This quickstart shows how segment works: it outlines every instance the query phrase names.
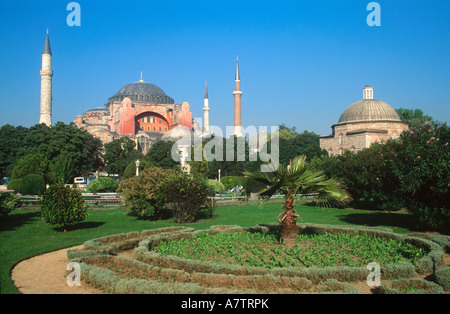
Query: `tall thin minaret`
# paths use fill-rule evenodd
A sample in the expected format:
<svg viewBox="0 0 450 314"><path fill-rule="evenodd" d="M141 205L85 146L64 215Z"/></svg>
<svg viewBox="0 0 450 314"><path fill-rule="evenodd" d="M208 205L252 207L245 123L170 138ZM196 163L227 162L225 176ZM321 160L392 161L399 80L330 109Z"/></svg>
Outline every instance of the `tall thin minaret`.
<svg viewBox="0 0 450 314"><path fill-rule="evenodd" d="M209 106L208 91L207 82L206 80L205 86L205 90L204 105L203 109L204 113L204 131L205 133L209 133L210 132L209 121L209 110L210 110Z"/></svg>
<svg viewBox="0 0 450 314"><path fill-rule="evenodd" d="M41 78L41 86L40 109L40 117L39 124L43 123L48 126L52 126L52 80L53 72L51 68L52 56L49 37L47 28L47 34L42 55L42 68L40 72Z"/></svg>
<svg viewBox="0 0 450 314"><path fill-rule="evenodd" d="M238 56L237 58L236 65L235 86L235 91L233 92L234 98L234 135L238 137L242 137L241 122L241 100L242 92L240 89L240 80L239 65Z"/></svg>

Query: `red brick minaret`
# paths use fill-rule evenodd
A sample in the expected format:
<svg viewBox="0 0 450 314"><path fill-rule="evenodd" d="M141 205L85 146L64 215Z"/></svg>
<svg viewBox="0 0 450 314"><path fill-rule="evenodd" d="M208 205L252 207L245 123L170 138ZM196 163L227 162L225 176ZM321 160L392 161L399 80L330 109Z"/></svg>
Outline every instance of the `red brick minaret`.
<svg viewBox="0 0 450 314"><path fill-rule="evenodd" d="M241 98L242 92L240 89L240 78L239 67L238 56L237 58L236 66L235 87L235 91L233 92L234 98L234 135L238 137L242 137L241 122Z"/></svg>

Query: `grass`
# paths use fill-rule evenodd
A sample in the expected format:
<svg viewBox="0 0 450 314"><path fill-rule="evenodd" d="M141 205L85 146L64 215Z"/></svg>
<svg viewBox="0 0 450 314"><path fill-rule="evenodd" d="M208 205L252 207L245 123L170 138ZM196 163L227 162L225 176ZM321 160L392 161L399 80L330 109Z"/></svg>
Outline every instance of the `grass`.
<svg viewBox="0 0 450 314"><path fill-rule="evenodd" d="M6 294L19 293L10 278L10 273L13 267L22 260L41 254L82 244L87 240L114 234L146 230L170 226L174 225L171 219L158 221L139 220L134 217L126 216L125 209L88 210L88 219L65 232L42 221L39 210L29 210L25 209L15 210L0 223L0 294ZM319 209L313 206L299 205L296 208L303 220L299 222L338 225L359 225L391 227L396 233L406 233L414 228L413 221L410 215L406 213L394 213L348 209ZM199 219L196 223L187 225L196 229L205 229L213 225L239 225L243 227L252 226L262 223L275 223L277 215L282 211L281 204L269 204L262 208L256 205L229 206L217 207L214 219Z"/></svg>

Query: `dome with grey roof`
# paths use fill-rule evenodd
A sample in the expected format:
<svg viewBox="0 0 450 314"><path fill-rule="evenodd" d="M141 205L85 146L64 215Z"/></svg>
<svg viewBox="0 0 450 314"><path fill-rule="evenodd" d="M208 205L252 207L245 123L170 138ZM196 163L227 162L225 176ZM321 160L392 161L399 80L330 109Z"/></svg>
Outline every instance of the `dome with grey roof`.
<svg viewBox="0 0 450 314"><path fill-rule="evenodd" d="M140 81L128 84L123 87L113 96L108 100L109 103L114 102L121 102L124 98L128 97L134 102L145 102L163 104L174 104L174 100L170 97L166 95L164 91L159 87L153 84L146 82L141 79Z"/></svg>
<svg viewBox="0 0 450 314"><path fill-rule="evenodd" d="M399 116L395 109L388 104L384 102L379 100L373 99L373 89L370 85L366 85L363 90L364 94L364 99L358 101L349 106L343 113L340 118L338 123L360 122L371 121L401 121Z"/></svg>

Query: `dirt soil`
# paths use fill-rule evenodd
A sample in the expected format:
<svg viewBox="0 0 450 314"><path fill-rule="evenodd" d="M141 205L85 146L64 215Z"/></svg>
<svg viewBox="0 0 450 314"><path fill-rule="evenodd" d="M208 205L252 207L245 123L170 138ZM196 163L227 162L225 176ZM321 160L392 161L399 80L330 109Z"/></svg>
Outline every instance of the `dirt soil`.
<svg viewBox="0 0 450 314"><path fill-rule="evenodd" d="M66 279L68 261L67 256L67 251L73 249L81 249L83 245L75 247L61 250L37 256L23 261L19 263L13 268L11 276L15 285L21 293L26 294L105 294L105 292L91 287L85 284L81 280L81 286L68 286ZM373 294L372 287L369 287L365 281L361 282L352 282L353 285L358 288L359 294ZM444 256L444 264L439 267L450 264L450 254L446 253ZM416 278L424 278L428 275L421 275ZM132 254L131 252L122 254Z"/></svg>
<svg viewBox="0 0 450 314"><path fill-rule="evenodd" d="M11 276L14 283L18 290L24 294L105 294L100 290L96 289L84 284L81 280L81 286L68 286L66 279L66 269L68 264L67 251L71 249L81 249L83 245L75 247L61 250L37 256L23 261L19 263L13 268Z"/></svg>

